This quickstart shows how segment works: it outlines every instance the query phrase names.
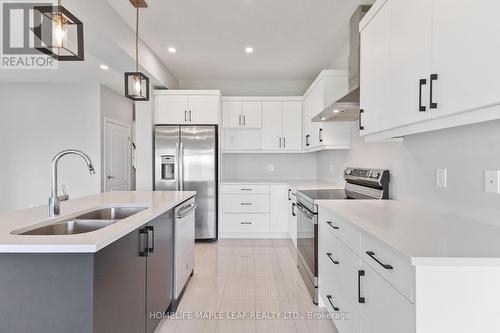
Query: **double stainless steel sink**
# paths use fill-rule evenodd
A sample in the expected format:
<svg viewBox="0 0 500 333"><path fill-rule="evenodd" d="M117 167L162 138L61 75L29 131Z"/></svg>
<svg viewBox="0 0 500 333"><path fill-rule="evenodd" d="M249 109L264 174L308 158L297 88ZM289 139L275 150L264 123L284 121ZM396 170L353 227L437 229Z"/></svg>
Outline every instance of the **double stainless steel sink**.
<svg viewBox="0 0 500 333"><path fill-rule="evenodd" d="M98 230L104 228L113 224L120 220L130 217L148 208L149 207L105 207L107 208L102 208L51 224L26 231L18 233L20 235L63 235L80 234Z"/></svg>

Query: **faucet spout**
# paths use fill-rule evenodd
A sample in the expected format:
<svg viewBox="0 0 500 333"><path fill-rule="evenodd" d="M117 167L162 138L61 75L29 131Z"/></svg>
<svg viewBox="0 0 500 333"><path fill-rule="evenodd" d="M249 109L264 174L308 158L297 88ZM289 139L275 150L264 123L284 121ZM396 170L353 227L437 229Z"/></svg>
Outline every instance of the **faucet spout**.
<svg viewBox="0 0 500 333"><path fill-rule="evenodd" d="M88 155L81 151L73 149L69 149L60 152L56 154L52 160L51 167L51 195L49 199L49 216L53 217L60 214L60 203L61 199L58 195L58 163L61 158L67 155L76 155L82 157L86 163L90 174L93 175L95 174L95 170L91 159ZM67 196L65 199L67 200Z"/></svg>

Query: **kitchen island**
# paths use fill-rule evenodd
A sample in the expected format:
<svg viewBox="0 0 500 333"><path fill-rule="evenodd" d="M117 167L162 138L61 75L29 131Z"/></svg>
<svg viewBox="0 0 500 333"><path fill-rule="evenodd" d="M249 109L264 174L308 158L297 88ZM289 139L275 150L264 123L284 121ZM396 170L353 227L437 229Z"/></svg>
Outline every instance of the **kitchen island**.
<svg viewBox="0 0 500 333"><path fill-rule="evenodd" d="M38 207L0 215L0 332L18 333L33 332L61 333L72 332L92 333L105 332L153 332L161 317L150 315L164 312L172 301L174 243L173 238L174 218L173 209L197 194L189 191L173 192L110 192L64 202L61 206L61 215L49 220L46 207ZM107 210L111 208L131 209L134 213L128 216L117 217L113 222L98 230L76 234L30 234L35 230L66 221L80 221L91 216L100 216L93 213Z"/></svg>

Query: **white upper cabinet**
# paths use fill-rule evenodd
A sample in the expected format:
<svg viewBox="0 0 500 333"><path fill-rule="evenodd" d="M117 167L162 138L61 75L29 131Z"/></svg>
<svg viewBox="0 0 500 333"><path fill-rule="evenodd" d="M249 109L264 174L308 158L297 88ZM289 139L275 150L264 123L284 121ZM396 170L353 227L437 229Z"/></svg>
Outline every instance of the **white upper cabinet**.
<svg viewBox="0 0 500 333"><path fill-rule="evenodd" d="M438 78L434 83L433 98L437 106L433 113L433 117L440 117L452 114L500 104L500 95L498 87L498 76L500 72L500 44L499 40L500 22L498 15L500 8L500 0L485 0L463 1L458 5L456 1L448 0L434 0L430 9L432 13L432 74L437 74ZM497 115L500 110L496 110Z"/></svg>
<svg viewBox="0 0 500 333"><path fill-rule="evenodd" d="M307 150L316 150L329 148L333 149L337 148L342 149L349 148L350 142L350 122L313 122L310 120L330 104L348 93L348 76L347 71L339 70L326 70L321 73L311 85L304 97L303 108L303 148Z"/></svg>
<svg viewBox="0 0 500 333"><path fill-rule="evenodd" d="M300 100L296 101L274 101L263 101L263 116L262 139L262 150L301 150L302 111L302 103Z"/></svg>
<svg viewBox="0 0 500 333"><path fill-rule="evenodd" d="M159 90L154 92L155 104L155 124L218 124L219 120L220 106L220 91L200 91L178 90Z"/></svg>
<svg viewBox="0 0 500 333"><path fill-rule="evenodd" d="M361 99L363 135L368 135L366 140L379 140L500 118L500 95L496 86L497 74L500 70L500 48L497 36L500 26L496 13L500 10L500 1L490 0L467 1L458 5L453 0L378 0L360 24L361 42Z"/></svg>
<svg viewBox="0 0 500 333"><path fill-rule="evenodd" d="M231 98L223 101L223 127L228 128L262 128L262 100L240 100Z"/></svg>

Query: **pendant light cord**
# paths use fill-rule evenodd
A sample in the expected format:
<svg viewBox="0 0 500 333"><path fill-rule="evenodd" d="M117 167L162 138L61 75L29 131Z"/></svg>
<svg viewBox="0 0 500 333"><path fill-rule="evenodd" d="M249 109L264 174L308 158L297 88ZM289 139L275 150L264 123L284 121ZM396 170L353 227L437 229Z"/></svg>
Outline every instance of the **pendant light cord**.
<svg viewBox="0 0 500 333"><path fill-rule="evenodd" d="M139 23L139 9L137 6L136 11L136 47L135 51L136 55L136 72L138 72L138 56L139 50L138 43L139 35L138 31Z"/></svg>

